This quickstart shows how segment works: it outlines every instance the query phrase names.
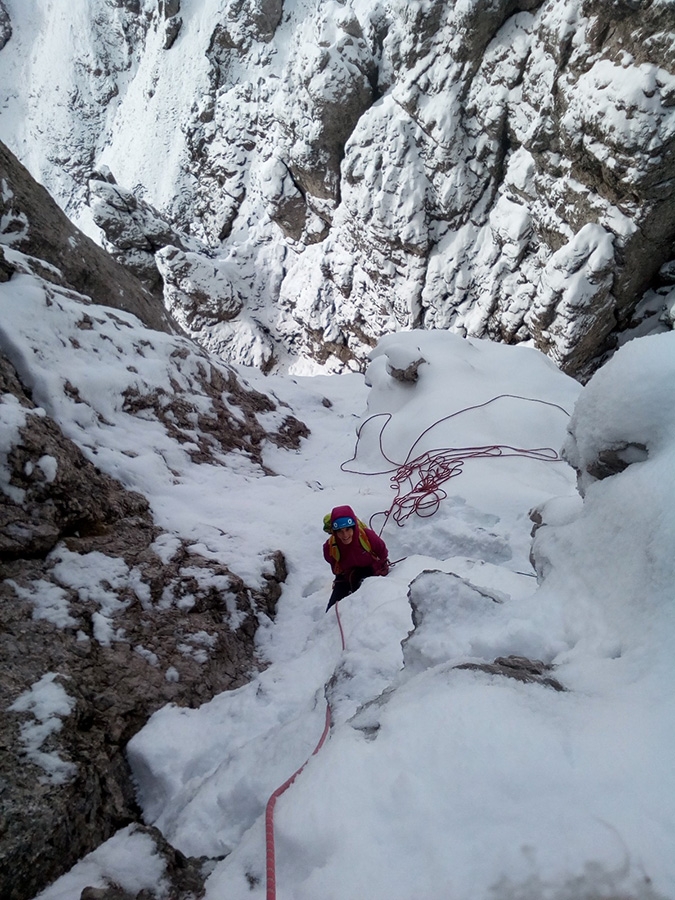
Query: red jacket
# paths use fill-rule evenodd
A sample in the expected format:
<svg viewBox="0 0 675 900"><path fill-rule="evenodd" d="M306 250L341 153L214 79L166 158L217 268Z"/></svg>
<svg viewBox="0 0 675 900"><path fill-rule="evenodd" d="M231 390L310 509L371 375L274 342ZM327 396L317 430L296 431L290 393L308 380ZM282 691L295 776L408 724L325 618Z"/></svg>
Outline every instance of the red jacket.
<svg viewBox="0 0 675 900"><path fill-rule="evenodd" d="M324 557L331 567L334 574L348 576L353 569L361 567L372 567L375 575L386 575L389 569L388 560L388 550L383 540L371 529L359 523L351 507L347 506L333 508L331 515L331 521L344 517L351 517L357 524L354 530L354 536L350 544L345 545L334 534L324 543L323 548Z"/></svg>

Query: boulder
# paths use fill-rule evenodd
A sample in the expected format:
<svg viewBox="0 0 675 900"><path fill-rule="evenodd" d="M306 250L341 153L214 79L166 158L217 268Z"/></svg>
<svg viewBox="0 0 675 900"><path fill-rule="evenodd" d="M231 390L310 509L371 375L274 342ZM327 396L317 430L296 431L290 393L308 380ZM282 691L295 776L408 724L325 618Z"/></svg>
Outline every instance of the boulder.
<svg viewBox="0 0 675 900"><path fill-rule="evenodd" d="M156 265L163 279L166 305L176 320L188 330L199 330L206 326L234 319L243 308L243 301L234 289L225 264L208 258L201 254L183 251L176 247L165 247L155 255Z"/></svg>
<svg viewBox="0 0 675 900"><path fill-rule="evenodd" d="M132 191L117 184L113 174L103 166L99 171L94 172L89 181L89 202L95 222L105 234L105 245L111 256L128 270L155 296L162 296L163 281L155 260L155 254L168 245L185 249L189 244L188 240L178 233L160 213L148 204L138 199Z"/></svg>

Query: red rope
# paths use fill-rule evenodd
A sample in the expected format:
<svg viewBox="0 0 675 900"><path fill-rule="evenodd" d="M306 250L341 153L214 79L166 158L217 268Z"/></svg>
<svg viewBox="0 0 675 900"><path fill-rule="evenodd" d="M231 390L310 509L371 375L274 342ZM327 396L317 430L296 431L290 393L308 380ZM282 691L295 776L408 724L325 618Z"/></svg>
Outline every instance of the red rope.
<svg viewBox="0 0 675 900"><path fill-rule="evenodd" d="M266 871L267 885L266 896L267 900L276 900L276 876L275 853L274 820L274 811L277 799L289 788L307 765L308 759L292 776L273 792L269 799L266 807L265 822L266 846ZM324 730L318 743L313 751L312 756L318 753L327 738L331 724L331 712L329 704L327 704Z"/></svg>
<svg viewBox="0 0 675 900"><path fill-rule="evenodd" d="M322 747L329 733L332 717L329 703L327 703L324 730L318 743L310 756L300 768L278 788L273 792L267 803L265 817L266 859L266 900L276 900L276 863L274 825L274 812L277 800L289 788L304 769L312 755L316 755ZM341 638L342 650L346 649L345 637L338 609L339 602L334 605Z"/></svg>
<svg viewBox="0 0 675 900"><path fill-rule="evenodd" d="M442 486L445 482L461 474L466 460L471 459L505 457L521 457L546 461L560 461L558 454L551 448L524 449L500 445L428 451L398 467L391 476L391 487L397 494L386 513L375 513L385 516L385 525L390 517L397 525L402 526L405 520L414 514L422 518L430 517L438 511L441 503L448 495Z"/></svg>
<svg viewBox="0 0 675 900"><path fill-rule="evenodd" d="M337 620L340 632L342 648L344 652L346 649L346 645L344 633L338 609L339 603L337 601L334 605Z"/></svg>
<svg viewBox="0 0 675 900"><path fill-rule="evenodd" d="M354 455L340 466L343 471L358 474L378 475L390 474L391 487L397 494L387 511L376 513L371 517L370 522L378 516L384 516L384 522L380 530L380 535L390 518L401 527L405 520L414 514L424 518L435 515L442 501L448 496L442 485L451 478L460 475L467 459L506 457L522 457L544 461L561 461L557 452L551 448L518 448L507 445L492 445L457 448L440 448L426 451L411 459L413 451L423 438L438 425L463 413L482 408L500 399L509 398L538 403L556 408L569 415L567 411L557 404L538 399L509 394L501 394L483 403L464 408L437 420L425 429L412 444L404 461L397 462L389 457L384 449L384 431L393 417L393 413L381 413L371 416L362 423L358 430ZM385 419L378 437L381 456L391 466L380 471L366 473L347 466L356 460L363 431L368 423L381 417Z"/></svg>

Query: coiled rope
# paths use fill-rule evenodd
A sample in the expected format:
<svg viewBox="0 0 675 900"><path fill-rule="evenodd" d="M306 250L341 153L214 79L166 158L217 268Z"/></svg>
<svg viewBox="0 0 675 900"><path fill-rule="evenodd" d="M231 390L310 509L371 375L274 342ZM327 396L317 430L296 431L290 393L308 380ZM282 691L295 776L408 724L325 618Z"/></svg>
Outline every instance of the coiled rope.
<svg viewBox="0 0 675 900"><path fill-rule="evenodd" d="M390 519L400 526L413 514L425 519L435 514L448 494L442 487L448 480L461 474L465 462L470 459L520 457L550 462L562 462L558 453L551 447L521 448L508 445L489 445L454 448L438 448L413 456L414 451L423 438L439 425L467 412L483 408L501 399L509 398L540 404L558 409L569 417L570 413L558 404L539 399L510 394L500 394L483 403L468 406L437 420L421 432L402 462L397 462L386 453L384 447L384 433L394 415L390 412L374 414L366 419L359 427L353 456L340 466L343 471L354 474L367 475L390 475L391 488L397 493L388 510L375 513L370 519L370 525L377 517L384 516L384 521L379 530L380 535ZM356 461L364 430L369 423L380 418L384 419L378 437L379 450L382 457L390 466L378 471L365 472L349 466Z"/></svg>

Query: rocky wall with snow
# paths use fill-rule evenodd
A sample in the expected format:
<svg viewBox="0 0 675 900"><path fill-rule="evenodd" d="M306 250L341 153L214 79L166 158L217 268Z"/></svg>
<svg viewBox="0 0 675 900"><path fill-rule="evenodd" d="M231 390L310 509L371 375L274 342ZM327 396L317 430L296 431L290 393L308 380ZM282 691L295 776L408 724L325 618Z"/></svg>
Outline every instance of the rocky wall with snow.
<svg viewBox="0 0 675 900"><path fill-rule="evenodd" d="M175 333L180 330L163 305L161 292L148 290L126 267L118 264L92 240L75 227L44 188L39 184L5 145L0 142L0 263L8 279L13 272L33 273L61 288L94 297L100 303L129 312L137 316L150 328ZM14 252L14 262L10 263L7 257L10 251Z"/></svg>
<svg viewBox="0 0 675 900"><path fill-rule="evenodd" d="M263 461L264 445L295 450L308 430L270 397L244 384L232 369L215 364L185 337L147 328L129 312L95 304L71 287L57 251L69 240L67 230L40 241L40 225L55 215L50 205L27 207L12 193L14 216L4 216L0 237L0 640L0 747L0 895L8 900L27 900L121 827L138 820L133 784L124 754L125 745L157 708L167 703L195 706L248 681L258 665L254 638L260 623L272 619L287 571L283 553L263 540L246 551L241 547L228 558L185 531L192 488L167 517L160 496L183 481L187 470L225 470L230 459L236 474L219 492L222 507L241 477L262 477L268 470ZM67 223L91 261L103 256L112 300L143 301L142 311L153 310L139 283ZM169 847L167 859L176 869L176 897L197 871L173 858ZM18 250L18 225L40 259ZM233 544L226 527L207 526L224 545Z"/></svg>
<svg viewBox="0 0 675 900"><path fill-rule="evenodd" d="M508 342L532 341L566 371L585 379L629 328L656 331L673 327L674 181L675 12L669 0L433 0L429 3L295 0L167 2L84 2L44 12L41 24L31 21L19 0L4 0L0 134L73 216L94 232L103 226L110 250L124 256L125 215L140 223L136 210L107 208L98 191L93 209L86 207L91 171L108 165L120 185L152 210L150 231L184 251L195 240L216 274L214 303L164 277L167 301L204 345L228 359L271 367L290 358L310 357L333 368L358 366L381 334L414 326L447 329ZM161 246L139 237L148 263ZM45 63L57 54L59 79ZM82 34L69 29L76 17ZM158 269L166 277L166 255Z"/></svg>

